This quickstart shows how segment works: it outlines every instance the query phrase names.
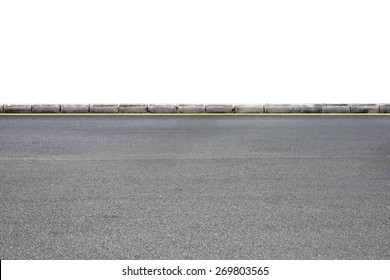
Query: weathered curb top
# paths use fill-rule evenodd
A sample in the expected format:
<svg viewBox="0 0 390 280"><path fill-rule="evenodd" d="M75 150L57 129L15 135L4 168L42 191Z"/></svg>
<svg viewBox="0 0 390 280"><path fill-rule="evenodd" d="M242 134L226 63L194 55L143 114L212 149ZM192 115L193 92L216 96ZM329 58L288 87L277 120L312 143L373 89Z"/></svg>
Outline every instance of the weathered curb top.
<svg viewBox="0 0 390 280"><path fill-rule="evenodd" d="M317 113L346 113L368 113L366 114L375 113L390 113L390 103L382 104L270 104L265 104L0 104L0 114L27 113L48 113L57 114L61 113L92 114L96 113L107 114L118 113L116 114L134 113L141 114L145 113L170 114L175 113L179 114L188 113L194 114L211 113L242 114L242 113L265 114L281 114L300 113L304 114Z"/></svg>

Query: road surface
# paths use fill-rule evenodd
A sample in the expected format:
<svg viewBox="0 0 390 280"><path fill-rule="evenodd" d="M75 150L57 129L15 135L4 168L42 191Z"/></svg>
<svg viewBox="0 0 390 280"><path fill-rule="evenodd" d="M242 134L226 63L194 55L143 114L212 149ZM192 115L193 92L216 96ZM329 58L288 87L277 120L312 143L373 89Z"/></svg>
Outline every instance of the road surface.
<svg viewBox="0 0 390 280"><path fill-rule="evenodd" d="M390 259L390 116L306 116L0 116L0 259Z"/></svg>

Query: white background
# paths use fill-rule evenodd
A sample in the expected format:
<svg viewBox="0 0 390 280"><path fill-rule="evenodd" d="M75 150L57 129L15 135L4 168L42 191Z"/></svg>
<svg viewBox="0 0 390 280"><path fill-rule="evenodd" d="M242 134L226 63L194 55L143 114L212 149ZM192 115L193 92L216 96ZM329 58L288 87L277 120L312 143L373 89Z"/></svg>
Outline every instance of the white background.
<svg viewBox="0 0 390 280"><path fill-rule="evenodd" d="M275 0L269 1L249 0L35 0L1 0L0 5L0 103L61 102L148 102L231 103L296 102L390 102L390 2L374 0L293 0Z"/></svg>

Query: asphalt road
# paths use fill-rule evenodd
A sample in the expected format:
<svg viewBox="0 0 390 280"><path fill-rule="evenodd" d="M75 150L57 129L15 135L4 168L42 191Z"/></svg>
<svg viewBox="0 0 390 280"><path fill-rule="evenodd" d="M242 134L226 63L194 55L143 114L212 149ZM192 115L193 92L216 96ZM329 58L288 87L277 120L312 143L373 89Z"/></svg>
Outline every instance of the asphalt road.
<svg viewBox="0 0 390 280"><path fill-rule="evenodd" d="M390 117L385 116L0 116L0 259L390 259Z"/></svg>

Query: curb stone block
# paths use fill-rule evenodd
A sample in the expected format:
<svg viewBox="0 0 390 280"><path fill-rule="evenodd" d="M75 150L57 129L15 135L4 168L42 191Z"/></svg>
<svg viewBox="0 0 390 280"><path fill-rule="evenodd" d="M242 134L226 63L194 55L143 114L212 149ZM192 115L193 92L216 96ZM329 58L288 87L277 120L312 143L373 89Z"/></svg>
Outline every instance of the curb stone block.
<svg viewBox="0 0 390 280"><path fill-rule="evenodd" d="M390 104L380 104L380 113L390 113Z"/></svg>
<svg viewBox="0 0 390 280"><path fill-rule="evenodd" d="M291 104L266 104L265 103L264 108L265 113L293 113L293 105Z"/></svg>
<svg viewBox="0 0 390 280"><path fill-rule="evenodd" d="M205 113L205 105L201 104L180 104L178 105L177 106L177 112L180 113Z"/></svg>
<svg viewBox="0 0 390 280"><path fill-rule="evenodd" d="M4 104L4 113L31 113L32 107L31 105L27 104Z"/></svg>
<svg viewBox="0 0 390 280"><path fill-rule="evenodd" d="M233 113L234 111L234 106L229 104L207 104L206 103L205 108L206 113Z"/></svg>
<svg viewBox="0 0 390 280"><path fill-rule="evenodd" d="M379 105L375 104L351 104L351 113L379 113Z"/></svg>
<svg viewBox="0 0 390 280"><path fill-rule="evenodd" d="M320 104L293 104L293 113L321 113L322 111L322 105Z"/></svg>
<svg viewBox="0 0 390 280"><path fill-rule="evenodd" d="M120 104L119 107L119 113L147 113L147 104Z"/></svg>
<svg viewBox="0 0 390 280"><path fill-rule="evenodd" d="M171 104L150 104L147 106L148 112L153 113L176 113L177 108L175 105Z"/></svg>
<svg viewBox="0 0 390 280"><path fill-rule="evenodd" d="M60 111L60 105L58 104L33 104L32 107L32 113L59 113Z"/></svg>
<svg viewBox="0 0 390 280"><path fill-rule="evenodd" d="M351 106L348 104L323 104L322 107L322 112L325 113L351 113Z"/></svg>
<svg viewBox="0 0 390 280"><path fill-rule="evenodd" d="M93 113L118 113L119 111L119 106L116 104L91 104L90 107L90 112Z"/></svg>
<svg viewBox="0 0 390 280"><path fill-rule="evenodd" d="M239 105L235 105L235 113L264 113L264 108L263 104L237 104Z"/></svg>
<svg viewBox="0 0 390 280"><path fill-rule="evenodd" d="M89 113L90 110L89 105L90 104L61 104L61 113Z"/></svg>

